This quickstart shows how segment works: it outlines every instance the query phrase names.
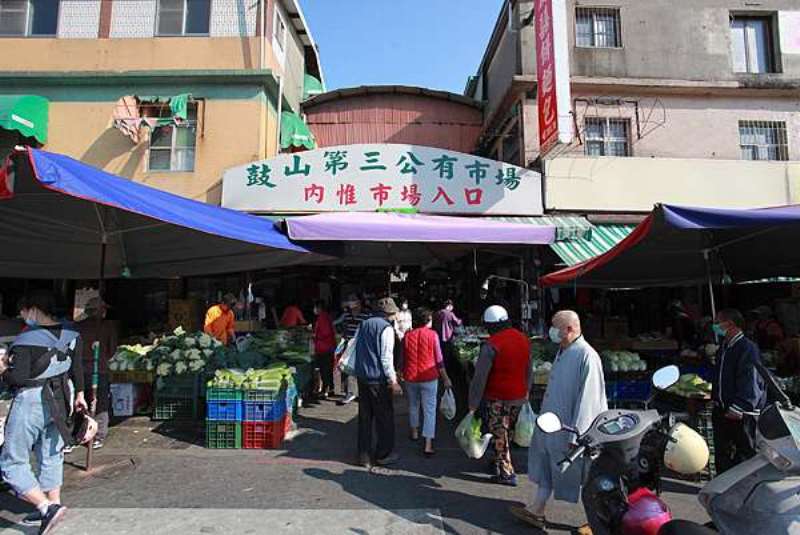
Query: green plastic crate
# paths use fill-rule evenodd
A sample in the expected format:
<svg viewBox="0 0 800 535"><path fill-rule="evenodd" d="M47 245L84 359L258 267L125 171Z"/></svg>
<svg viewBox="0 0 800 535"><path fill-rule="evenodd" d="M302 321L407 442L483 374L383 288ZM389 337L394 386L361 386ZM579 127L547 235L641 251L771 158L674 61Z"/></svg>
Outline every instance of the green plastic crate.
<svg viewBox="0 0 800 535"><path fill-rule="evenodd" d="M241 449L242 443L242 424L239 422L206 421L206 447L210 449Z"/></svg>
<svg viewBox="0 0 800 535"><path fill-rule="evenodd" d="M241 389L230 388L208 387L206 391L206 401L242 401L244 398L244 393Z"/></svg>
<svg viewBox="0 0 800 535"><path fill-rule="evenodd" d="M158 395L155 399L153 415L152 419L157 421L176 420L184 420L197 419L198 415L198 407L197 400L193 397L171 397Z"/></svg>
<svg viewBox="0 0 800 535"><path fill-rule="evenodd" d="M191 397L195 398L200 397L200 382L201 378L199 374L184 374L180 375L173 375L165 377L159 377L156 379L155 388L156 393L164 397L175 397L186 398Z"/></svg>

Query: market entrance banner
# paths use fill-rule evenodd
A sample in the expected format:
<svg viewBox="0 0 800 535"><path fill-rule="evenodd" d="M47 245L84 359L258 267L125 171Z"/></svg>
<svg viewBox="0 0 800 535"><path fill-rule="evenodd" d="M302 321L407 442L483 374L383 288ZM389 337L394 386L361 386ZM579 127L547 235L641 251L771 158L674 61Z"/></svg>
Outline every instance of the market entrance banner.
<svg viewBox="0 0 800 535"><path fill-rule="evenodd" d="M325 148L280 156L230 169L224 174L222 206L243 211L271 213L398 210L435 214L542 215L541 175L535 171L472 155L430 147L395 144L359 144Z"/></svg>

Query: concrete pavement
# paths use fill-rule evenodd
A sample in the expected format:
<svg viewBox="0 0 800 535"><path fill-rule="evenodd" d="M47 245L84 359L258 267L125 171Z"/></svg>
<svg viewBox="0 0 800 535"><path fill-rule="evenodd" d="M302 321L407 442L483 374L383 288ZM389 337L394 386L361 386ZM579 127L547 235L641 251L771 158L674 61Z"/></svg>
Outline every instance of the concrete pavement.
<svg viewBox="0 0 800 535"><path fill-rule="evenodd" d="M403 402L397 403L397 448L402 457L395 469L368 470L355 466L356 406L338 407L332 402L325 403L300 410L297 434L278 451L208 450L192 442L192 431L138 419L114 428L107 447L97 454L98 470L88 475L74 468L69 469L63 499L72 510L59 532L65 535L115 533L258 533L291 531L303 533L435 533L441 531L462 534L485 533L528 534L537 532L515 521L508 512L509 506L524 502L533 489L523 474L518 489L492 485L485 474L486 460L468 460L452 439L455 422L439 422L438 456L430 459L421 455L420 446L406 439L406 411ZM697 485L668 481L665 499L678 517L705 521L705 515L696 500ZM9 495L0 496L0 534L36 533L13 525L29 508ZM550 533L568 533L584 521L580 506L557 503L548 512L554 523ZM515 450L515 465L524 473L526 450ZM76 450L69 461L83 462L83 450Z"/></svg>

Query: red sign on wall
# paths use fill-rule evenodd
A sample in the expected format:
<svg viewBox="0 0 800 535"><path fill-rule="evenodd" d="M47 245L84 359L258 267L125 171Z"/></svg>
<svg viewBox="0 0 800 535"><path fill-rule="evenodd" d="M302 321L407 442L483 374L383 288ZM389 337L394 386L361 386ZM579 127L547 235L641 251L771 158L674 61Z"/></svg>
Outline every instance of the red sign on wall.
<svg viewBox="0 0 800 535"><path fill-rule="evenodd" d="M559 133L556 82L555 53L554 46L552 0L535 0L535 22L537 81L538 85L537 96L539 128L540 156L544 156L554 145L558 141Z"/></svg>

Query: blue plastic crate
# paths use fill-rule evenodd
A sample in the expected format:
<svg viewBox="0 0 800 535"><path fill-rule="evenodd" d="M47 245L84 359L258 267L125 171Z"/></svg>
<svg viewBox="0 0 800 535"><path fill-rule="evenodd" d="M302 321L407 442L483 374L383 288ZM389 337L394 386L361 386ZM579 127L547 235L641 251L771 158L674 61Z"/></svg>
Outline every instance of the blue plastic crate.
<svg viewBox="0 0 800 535"><path fill-rule="evenodd" d="M243 420L244 412L242 401L228 400L214 400L207 402L207 419L213 421L228 421L239 422Z"/></svg>
<svg viewBox="0 0 800 535"><path fill-rule="evenodd" d="M282 419L287 413L287 398L270 401L244 401L244 421L268 422L272 422Z"/></svg>

